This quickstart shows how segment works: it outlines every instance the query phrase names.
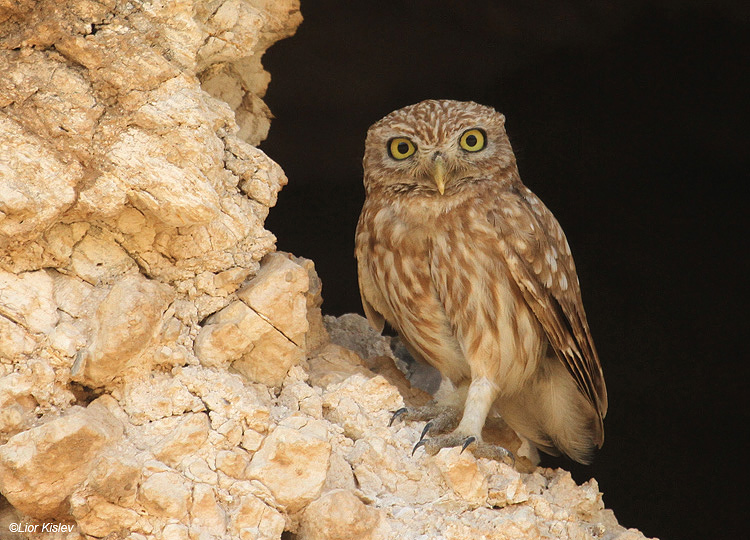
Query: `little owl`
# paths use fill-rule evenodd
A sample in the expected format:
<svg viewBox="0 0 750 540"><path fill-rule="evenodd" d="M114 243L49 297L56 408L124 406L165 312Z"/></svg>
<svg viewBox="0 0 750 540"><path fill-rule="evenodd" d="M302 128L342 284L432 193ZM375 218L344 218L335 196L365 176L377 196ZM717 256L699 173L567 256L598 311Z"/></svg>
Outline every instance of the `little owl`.
<svg viewBox="0 0 750 540"><path fill-rule="evenodd" d="M437 402L420 409L401 409L395 416L429 421L418 444L434 455L442 447L471 446L475 455L501 459L510 455L506 449L483 442L481 432L489 414L498 415L520 436L548 454L563 453L580 463L589 463L595 446L602 447L604 417L607 410L607 394L602 371L583 307L578 277L565 235L551 212L520 180L515 157L504 128L504 116L489 107L470 102L428 100L390 113L368 129L363 163L366 197L356 232L356 252L360 290L364 310L371 325L381 332L386 320L396 330L413 356L438 368L443 378Z"/></svg>

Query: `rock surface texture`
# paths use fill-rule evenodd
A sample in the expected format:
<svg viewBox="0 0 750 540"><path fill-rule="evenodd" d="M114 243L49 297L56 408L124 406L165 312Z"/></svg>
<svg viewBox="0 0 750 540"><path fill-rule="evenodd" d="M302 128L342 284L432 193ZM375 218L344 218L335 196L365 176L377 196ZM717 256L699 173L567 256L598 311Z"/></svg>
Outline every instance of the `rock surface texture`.
<svg viewBox="0 0 750 540"><path fill-rule="evenodd" d="M427 393L412 387L397 368L387 340L365 330L357 315L322 321L320 284L311 261L274 251L274 237L262 225L286 179L281 168L255 147L267 134L270 114L261 99L270 78L260 64L262 53L275 41L293 34L301 19L297 0L0 0L0 494L0 539L119 540L306 539L556 538L636 540L641 533L620 527L592 481L577 487L567 472L531 468L525 473L451 449L432 457L410 452L422 426L402 423L388 428L391 411L430 399Z"/></svg>

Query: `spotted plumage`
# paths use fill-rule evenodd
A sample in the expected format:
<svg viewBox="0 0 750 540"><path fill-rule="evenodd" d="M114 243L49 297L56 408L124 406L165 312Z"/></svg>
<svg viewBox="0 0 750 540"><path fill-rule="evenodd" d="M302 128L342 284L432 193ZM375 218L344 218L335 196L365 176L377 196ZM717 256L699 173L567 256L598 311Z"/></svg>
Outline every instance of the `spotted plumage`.
<svg viewBox="0 0 750 540"><path fill-rule="evenodd" d="M440 445L448 446L463 438L481 441L481 431L488 414L498 413L517 433L548 453L563 452L579 462L589 462L593 449L603 443L603 421L607 408L607 396L601 368L583 308L579 284L570 250L559 223L541 201L522 184L504 127L504 117L491 108L470 102L429 100L395 111L373 125L368 132L364 161L365 201L356 232L356 252L361 295L366 316L374 327L381 331L386 320L396 329L415 357L434 365L460 396L460 424Z"/></svg>

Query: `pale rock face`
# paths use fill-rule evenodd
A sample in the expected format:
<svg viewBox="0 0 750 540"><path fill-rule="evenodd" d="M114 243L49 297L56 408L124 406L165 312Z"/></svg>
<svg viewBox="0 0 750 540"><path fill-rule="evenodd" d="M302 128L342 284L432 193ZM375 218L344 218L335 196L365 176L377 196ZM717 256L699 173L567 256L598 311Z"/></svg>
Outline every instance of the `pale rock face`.
<svg viewBox="0 0 750 540"><path fill-rule="evenodd" d="M28 332L34 334L43 334L51 332L55 327L59 319L53 293L53 281L44 270L33 272L25 272L18 275L6 272L0 272L0 316L15 323Z"/></svg>
<svg viewBox="0 0 750 540"><path fill-rule="evenodd" d="M94 464L94 459L107 446L115 443L122 434L122 425L107 410L94 404L87 408L74 407L61 417L16 435L0 448L0 490L17 509L33 517L40 519L65 516L65 502L77 485L85 479Z"/></svg>
<svg viewBox="0 0 750 540"><path fill-rule="evenodd" d="M273 540L280 539L285 527L285 521L281 513L270 507L259 498L253 495L246 495L241 498L231 521L229 531L234 537L243 539L247 538L261 540Z"/></svg>
<svg viewBox="0 0 750 540"><path fill-rule="evenodd" d="M0 119L0 176L3 180L0 184L0 247L5 247L15 238L19 236L36 235L54 223L75 201L75 186L82 176L82 171L80 165L70 167L56 156L54 151L45 141L24 132L23 126L3 115ZM0 59L0 69L4 68L4 62Z"/></svg>
<svg viewBox="0 0 750 540"><path fill-rule="evenodd" d="M603 503L595 480L578 487L566 472L538 469L528 474L451 449L432 457L412 450L423 425L400 422L387 426L394 409L426 402L431 396L413 387L396 366L389 340L371 331L357 314L323 320L321 285L311 261L274 251L275 238L262 225L286 179L280 167L255 147L268 132L270 113L261 100L271 76L262 68L261 55L274 41L293 34L301 19L297 0L138 1L20 0L0 2L0 490L0 538L12 523L42 524L51 520L73 526L69 534L25 533L18 538L69 540L100 538L135 540L346 539L601 538L627 540L643 538L637 531L623 529Z"/></svg>
<svg viewBox="0 0 750 540"><path fill-rule="evenodd" d="M146 511L156 516L165 517L184 518L188 511L191 500L191 494L181 475L171 472L166 471L155 473L147 477L139 487L138 500L143 506Z"/></svg>
<svg viewBox="0 0 750 540"><path fill-rule="evenodd" d="M185 458L193 454L204 444L208 437L210 422L205 413L183 415L175 425L170 427L169 431L162 440L152 447L154 457L170 466L176 466Z"/></svg>
<svg viewBox="0 0 750 540"><path fill-rule="evenodd" d="M92 387L105 386L119 376L130 362L138 357L152 342L161 328L163 315L174 295L170 287L157 281L145 279L140 273L128 275L116 282L96 310L93 322L94 328L88 349L81 354L80 362L73 365L72 374L75 380ZM141 358L139 367L149 368L149 363Z"/></svg>
<svg viewBox="0 0 750 540"><path fill-rule="evenodd" d="M326 477L331 451L331 446L327 439L327 427L322 423L310 420L301 424L301 430L297 426L291 427L280 425L265 439L261 447L255 454L246 472L247 478L259 481L271 491L277 501L291 513L297 512L310 502L319 496Z"/></svg>
<svg viewBox="0 0 750 540"><path fill-rule="evenodd" d="M300 534L301 540L347 540L353 538L364 540L372 540L376 538L386 539L385 531L379 530L379 526L384 520L383 511L364 504L351 490L332 490L308 505L304 513Z"/></svg>
<svg viewBox="0 0 750 540"><path fill-rule="evenodd" d="M230 365L249 380L270 386L280 387L289 369L304 358L306 345L305 336L309 328L307 300L306 294L309 288L308 271L282 254L273 252L263 259L259 272L247 284L237 291L238 300L209 317L195 340L195 353L203 365L210 367L226 367Z"/></svg>
<svg viewBox="0 0 750 540"><path fill-rule="evenodd" d="M309 328L307 317L307 302L305 294L309 288L309 277L306 269L279 253L271 253L264 258L261 268L254 278L238 291L237 295L240 299L292 342L301 348L305 348L305 335Z"/></svg>

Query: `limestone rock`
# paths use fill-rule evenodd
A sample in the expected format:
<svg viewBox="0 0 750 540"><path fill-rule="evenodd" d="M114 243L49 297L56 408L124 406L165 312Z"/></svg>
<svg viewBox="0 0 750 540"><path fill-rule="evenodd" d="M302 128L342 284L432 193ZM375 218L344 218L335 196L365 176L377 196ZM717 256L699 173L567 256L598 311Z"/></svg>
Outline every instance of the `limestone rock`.
<svg viewBox="0 0 750 540"><path fill-rule="evenodd" d="M300 535L301 540L347 540L353 538L365 540L371 540L377 538L387 538L382 531L376 531L383 520L382 511L366 505L350 490L334 490L325 494L310 504L305 510Z"/></svg>
<svg viewBox="0 0 750 540"><path fill-rule="evenodd" d="M272 492L276 500L290 512L296 512L318 496L325 481L331 452L331 444L314 430L317 425L309 420L301 430L285 426L279 426L268 436L261 447L255 454L246 472L248 478L258 480ZM324 425L318 423L325 432Z"/></svg>
<svg viewBox="0 0 750 540"><path fill-rule="evenodd" d="M285 527L285 521L280 513L266 504L259 498L253 495L247 495L242 497L237 508L233 513L230 526L230 533L237 538L248 538L260 540L273 540L280 539Z"/></svg>
<svg viewBox="0 0 750 540"><path fill-rule="evenodd" d="M371 327L366 319L356 314L346 314L339 317L325 316L324 321L332 342L355 352L363 359L367 359L379 356L392 356L389 339L382 336Z"/></svg>
<svg viewBox="0 0 750 540"><path fill-rule="evenodd" d="M127 364L145 350L160 329L162 318L173 295L172 290L165 285L145 278L139 274L130 274L117 282L98 307L93 323L95 328L89 349L81 355L81 366L74 366L72 374L85 384L92 386L103 386L120 376Z"/></svg>
<svg viewBox="0 0 750 540"><path fill-rule="evenodd" d="M146 478L139 488L138 495L138 500L147 511L157 516L182 518L187 514L191 500L191 493L180 475L172 472L165 471L155 473Z"/></svg>
<svg viewBox="0 0 750 540"><path fill-rule="evenodd" d="M279 387L290 368L304 359L305 347L305 336L309 328L306 292L309 287L308 271L281 253L272 253L265 257L258 274L237 292L239 299L209 317L195 340L195 354L205 366L225 367L230 364L250 380L271 386Z"/></svg>
<svg viewBox="0 0 750 540"><path fill-rule="evenodd" d="M172 466L179 464L184 458L194 453L208 438L210 423L208 417L203 413L189 414L182 416L176 426L171 429L167 436L156 444L152 449L154 456L161 461Z"/></svg>
<svg viewBox="0 0 750 540"><path fill-rule="evenodd" d="M84 480L102 449L116 441L122 432L122 426L106 409L94 403L87 408L73 407L67 414L14 436L0 448L0 490L13 506L26 514L40 519L64 516L65 502L76 486Z"/></svg>
<svg viewBox="0 0 750 540"><path fill-rule="evenodd" d="M31 333L48 333L53 330L59 319L53 294L53 281L45 271L27 272L17 275L0 271L0 316L14 322L22 328Z"/></svg>
<svg viewBox="0 0 750 540"><path fill-rule="evenodd" d="M203 365L211 367L226 367L230 364L251 381L273 386L280 386L289 369L304 358L304 350L297 345L255 311L240 301L236 301L209 318L195 340L195 353Z"/></svg>
<svg viewBox="0 0 750 540"><path fill-rule="evenodd" d="M194 347L195 353L204 366L227 368L233 361L238 359L258 341L264 330L268 333L272 330L266 322L255 312L240 301L235 301L228 306L210 316L196 338Z"/></svg>
<svg viewBox="0 0 750 540"><path fill-rule="evenodd" d="M82 175L82 167L77 164L71 166L60 159L44 140L25 132L23 126L7 117L0 115L0 192L0 248L8 245L11 240L19 236L37 236L53 224L75 201L74 187ZM0 69L7 73L4 60L0 59Z"/></svg>
<svg viewBox="0 0 750 540"><path fill-rule="evenodd" d="M216 536L221 537L226 535L227 521L227 517L226 513L218 503L216 497L215 489L208 485L201 483L196 483L193 489L192 504L190 511L191 521L191 525Z"/></svg>
<svg viewBox="0 0 750 540"><path fill-rule="evenodd" d="M251 281L237 292L239 298L286 337L298 346L305 348L304 337L309 328L307 317L307 301L305 295L309 287L308 271L280 253L271 253L265 257L261 264L261 269Z"/></svg>

